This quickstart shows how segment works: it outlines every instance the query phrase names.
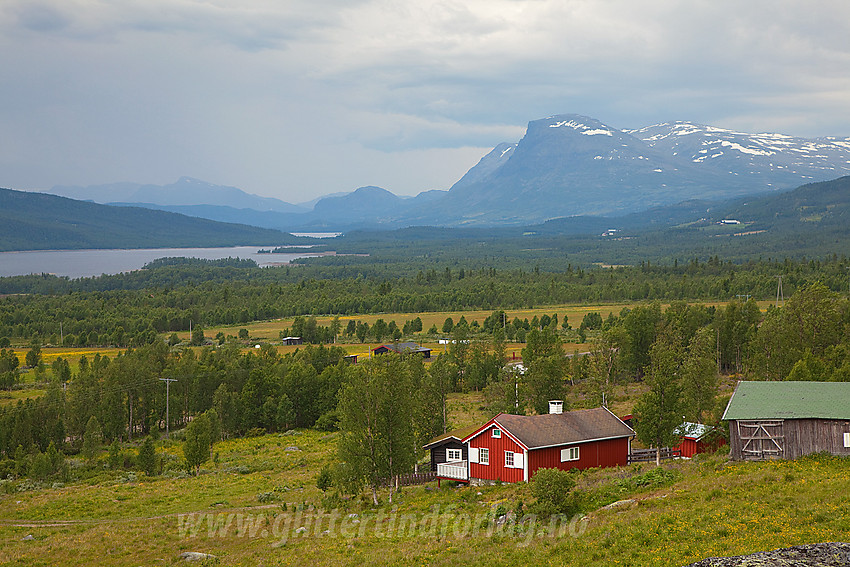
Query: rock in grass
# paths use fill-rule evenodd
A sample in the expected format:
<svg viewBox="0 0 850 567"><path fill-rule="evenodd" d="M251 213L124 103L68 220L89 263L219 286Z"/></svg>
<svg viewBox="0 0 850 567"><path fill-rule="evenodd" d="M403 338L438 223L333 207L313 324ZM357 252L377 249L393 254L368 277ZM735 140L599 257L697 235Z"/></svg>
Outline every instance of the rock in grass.
<svg viewBox="0 0 850 567"><path fill-rule="evenodd" d="M30 541L34 540L34 536L31 534L27 534L23 539L23 541Z"/></svg>
<svg viewBox="0 0 850 567"><path fill-rule="evenodd" d="M850 543L821 543L797 546L744 556L717 558L708 558L692 564L686 567L845 567L850 564Z"/></svg>
<svg viewBox="0 0 850 567"><path fill-rule="evenodd" d="M620 509L624 509L629 508L636 504L636 501L633 499L626 499L624 500L620 500L607 505L601 508L603 510Z"/></svg>
<svg viewBox="0 0 850 567"><path fill-rule="evenodd" d="M214 555L205 553L197 552L184 552L179 556L186 561L192 561L213 560L218 558Z"/></svg>

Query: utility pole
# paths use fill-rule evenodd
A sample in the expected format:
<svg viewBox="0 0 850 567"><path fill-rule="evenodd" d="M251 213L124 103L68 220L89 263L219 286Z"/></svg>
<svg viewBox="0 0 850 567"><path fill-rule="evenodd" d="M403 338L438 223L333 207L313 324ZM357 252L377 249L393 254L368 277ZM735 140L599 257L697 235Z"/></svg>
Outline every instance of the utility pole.
<svg viewBox="0 0 850 567"><path fill-rule="evenodd" d="M778 275L780 276L774 276L778 278L778 282L776 302L776 307L779 307L780 297L781 295L783 304L784 304L784 294L782 290L782 275Z"/></svg>
<svg viewBox="0 0 850 567"><path fill-rule="evenodd" d="M716 330L716 369L717 375L720 375L721 369L721 353L720 330L719 326Z"/></svg>
<svg viewBox="0 0 850 567"><path fill-rule="evenodd" d="M178 381L175 379L161 378L158 380L166 382L167 397L166 406L166 439L170 438L169 437L169 428L170 422L169 405L170 383Z"/></svg>

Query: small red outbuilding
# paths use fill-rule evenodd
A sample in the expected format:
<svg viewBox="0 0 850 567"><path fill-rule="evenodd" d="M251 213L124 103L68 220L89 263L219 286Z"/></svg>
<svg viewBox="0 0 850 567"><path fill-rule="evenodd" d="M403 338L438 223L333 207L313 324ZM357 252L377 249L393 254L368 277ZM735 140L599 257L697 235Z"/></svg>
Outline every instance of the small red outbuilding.
<svg viewBox="0 0 850 567"><path fill-rule="evenodd" d="M678 447L673 448L679 450L680 456L689 458L701 453L710 452L716 450L721 446L726 445L726 441L722 436L718 435L716 429L708 425L685 422L674 432L681 437L681 441Z"/></svg>
<svg viewBox="0 0 850 567"><path fill-rule="evenodd" d="M531 416L499 414L462 441L468 445L469 480L516 482L530 480L539 468L573 469L627 465L631 439L635 432L606 408L598 408Z"/></svg>

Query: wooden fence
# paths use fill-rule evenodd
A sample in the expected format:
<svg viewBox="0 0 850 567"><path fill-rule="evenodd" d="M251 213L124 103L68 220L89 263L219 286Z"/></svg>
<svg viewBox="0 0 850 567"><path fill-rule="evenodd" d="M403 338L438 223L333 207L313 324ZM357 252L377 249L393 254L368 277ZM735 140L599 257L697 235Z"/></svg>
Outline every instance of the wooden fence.
<svg viewBox="0 0 850 567"><path fill-rule="evenodd" d="M437 480L436 471L427 471L429 472L411 473L398 475L392 479L385 479L380 485L384 487L394 486L398 487L407 486L418 485Z"/></svg>
<svg viewBox="0 0 850 567"><path fill-rule="evenodd" d="M656 449L652 448L653 449L632 449L628 459L629 464L639 462L651 462L656 460ZM680 450L669 447L665 447L661 449L661 459L663 460L677 458L681 456Z"/></svg>

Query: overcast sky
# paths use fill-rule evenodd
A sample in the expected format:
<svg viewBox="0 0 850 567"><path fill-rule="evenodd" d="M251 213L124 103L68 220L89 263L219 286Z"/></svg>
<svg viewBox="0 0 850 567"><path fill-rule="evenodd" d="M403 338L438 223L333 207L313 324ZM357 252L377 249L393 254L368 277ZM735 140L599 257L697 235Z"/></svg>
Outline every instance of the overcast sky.
<svg viewBox="0 0 850 567"><path fill-rule="evenodd" d="M670 120L685 120L751 132L771 131L803 136L850 135L850 3L846 0L795 1L771 0L651 1L625 0L1 0L0 15L0 186L21 189L47 188L60 184L88 185L127 181L165 185L184 175L292 202L375 184L401 195L448 187L498 142L520 140L528 121L560 113L586 114L616 128L633 128Z"/></svg>

